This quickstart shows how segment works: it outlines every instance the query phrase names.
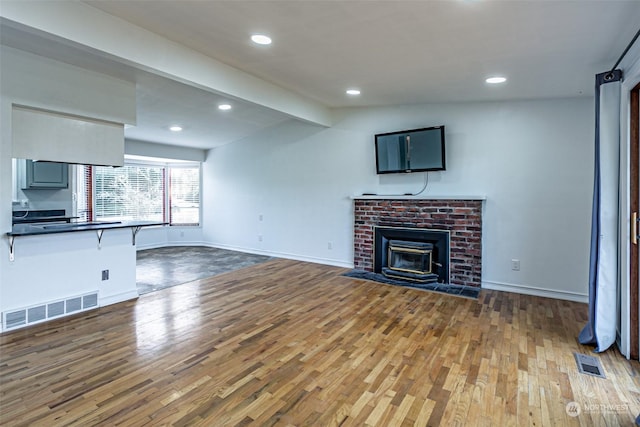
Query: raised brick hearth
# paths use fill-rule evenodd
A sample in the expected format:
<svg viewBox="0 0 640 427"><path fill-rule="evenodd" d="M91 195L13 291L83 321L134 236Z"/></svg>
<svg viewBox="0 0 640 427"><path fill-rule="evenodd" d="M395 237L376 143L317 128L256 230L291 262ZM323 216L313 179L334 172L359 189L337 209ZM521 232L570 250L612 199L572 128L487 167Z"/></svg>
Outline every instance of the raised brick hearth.
<svg viewBox="0 0 640 427"><path fill-rule="evenodd" d="M355 199L354 246L354 268L367 271L374 271L374 226L420 228L450 231L450 284L481 287L482 247L482 200L450 199L363 199Z"/></svg>

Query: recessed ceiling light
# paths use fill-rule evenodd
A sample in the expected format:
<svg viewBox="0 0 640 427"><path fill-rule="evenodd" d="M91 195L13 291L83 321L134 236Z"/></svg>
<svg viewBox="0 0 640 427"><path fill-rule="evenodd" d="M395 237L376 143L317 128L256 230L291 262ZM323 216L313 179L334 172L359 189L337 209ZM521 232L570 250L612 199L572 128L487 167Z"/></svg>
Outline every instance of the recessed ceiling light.
<svg viewBox="0 0 640 427"><path fill-rule="evenodd" d="M219 106L218 104L218 109L222 110L224 111L229 110L233 107L229 104L220 104Z"/></svg>
<svg viewBox="0 0 640 427"><path fill-rule="evenodd" d="M255 34L251 36L251 39L254 43L262 45L268 45L272 43L272 39L269 37L265 35L261 34Z"/></svg>
<svg viewBox="0 0 640 427"><path fill-rule="evenodd" d="M499 76L493 76L495 77L490 77L485 80L487 82L485 83L493 84L497 84L506 82L507 79L505 77Z"/></svg>
<svg viewBox="0 0 640 427"><path fill-rule="evenodd" d="M183 128L182 127L177 125L172 125L174 126L170 126L169 129L170 130L174 132L179 132L183 130Z"/></svg>
<svg viewBox="0 0 640 427"><path fill-rule="evenodd" d="M361 94L361 91L357 89L349 89L345 92L349 95L356 96Z"/></svg>

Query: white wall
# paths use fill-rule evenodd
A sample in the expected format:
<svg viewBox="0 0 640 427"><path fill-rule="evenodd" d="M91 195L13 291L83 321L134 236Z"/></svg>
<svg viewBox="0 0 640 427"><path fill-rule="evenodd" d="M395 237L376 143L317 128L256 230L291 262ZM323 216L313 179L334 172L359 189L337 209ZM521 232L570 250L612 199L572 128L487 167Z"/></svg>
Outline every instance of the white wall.
<svg viewBox="0 0 640 427"><path fill-rule="evenodd" d="M292 121L274 127L258 136L211 150L203 168L203 232L205 241L216 246L339 265L350 265L352 250L350 243L353 225L349 222L352 202L349 198L354 189L349 182L355 179L349 160L360 155L357 146L349 144L337 136L343 131L312 126L299 122ZM333 250L327 249L331 241Z"/></svg>
<svg viewBox="0 0 640 427"><path fill-rule="evenodd" d="M172 226L168 227L149 227L141 229L136 239L136 246L137 250L143 250L162 247L173 246L199 246L208 245L203 240L203 231L201 226Z"/></svg>
<svg viewBox="0 0 640 427"><path fill-rule="evenodd" d="M484 195L483 286L568 299L586 301L588 273L590 215L593 173L593 100L588 98L553 100L405 106L382 108L360 108L337 110L332 128L325 129L292 121L240 142L213 149L204 165L204 240L217 246L351 267L353 254L353 207L349 196L365 192L400 193L419 191L423 184L423 174L401 175L375 175L374 133L445 124L447 140L447 172L429 172L429 186L423 195ZM521 260L521 271L511 271L511 259Z"/></svg>

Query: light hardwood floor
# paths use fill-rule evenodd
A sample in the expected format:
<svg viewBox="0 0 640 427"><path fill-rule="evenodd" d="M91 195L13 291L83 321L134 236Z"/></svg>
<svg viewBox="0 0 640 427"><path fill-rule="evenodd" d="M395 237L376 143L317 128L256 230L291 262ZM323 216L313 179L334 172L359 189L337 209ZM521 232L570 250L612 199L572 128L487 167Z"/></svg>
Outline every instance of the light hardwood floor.
<svg viewBox="0 0 640 427"><path fill-rule="evenodd" d="M0 335L0 421L9 426L169 425L390 426L462 425L513 426L631 425L640 411L640 366L626 360L614 349L598 355L607 374L606 380L577 373L573 352L591 353L591 348L579 345L575 339L586 320L586 304L483 290L478 301L341 277L345 269L287 260L274 260L256 266L152 293L135 300L99 309L74 317ZM576 417L567 416L566 406L577 401L583 411Z"/></svg>

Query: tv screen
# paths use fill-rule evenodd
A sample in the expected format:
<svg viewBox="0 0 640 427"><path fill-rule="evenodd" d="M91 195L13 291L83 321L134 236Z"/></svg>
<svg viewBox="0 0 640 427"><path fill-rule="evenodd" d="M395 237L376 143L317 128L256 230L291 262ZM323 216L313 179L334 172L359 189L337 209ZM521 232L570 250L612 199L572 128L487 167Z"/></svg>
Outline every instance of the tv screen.
<svg viewBox="0 0 640 427"><path fill-rule="evenodd" d="M376 159L377 174L396 173L406 173L428 171L440 171L446 169L445 156L445 126L439 126L433 127L380 134L375 135Z"/></svg>

